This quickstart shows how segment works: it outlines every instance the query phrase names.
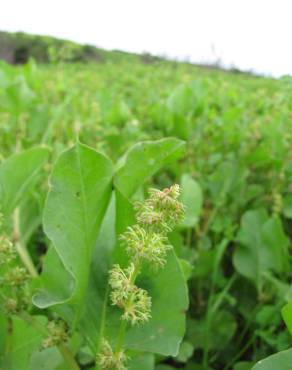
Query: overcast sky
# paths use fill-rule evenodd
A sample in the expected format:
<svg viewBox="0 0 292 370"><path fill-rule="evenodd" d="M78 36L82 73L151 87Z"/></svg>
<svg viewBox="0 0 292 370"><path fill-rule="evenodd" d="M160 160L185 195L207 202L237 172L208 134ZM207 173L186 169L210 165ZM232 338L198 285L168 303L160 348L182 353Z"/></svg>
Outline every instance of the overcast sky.
<svg viewBox="0 0 292 370"><path fill-rule="evenodd" d="M140 52L146 51L155 54L181 58L187 58L195 62L213 61L220 58L226 65L233 65L242 69L251 69L276 76L292 73L292 0L0 0L0 30L15 31L23 31L38 34L45 34L64 38L83 43L89 43L104 48Z"/></svg>

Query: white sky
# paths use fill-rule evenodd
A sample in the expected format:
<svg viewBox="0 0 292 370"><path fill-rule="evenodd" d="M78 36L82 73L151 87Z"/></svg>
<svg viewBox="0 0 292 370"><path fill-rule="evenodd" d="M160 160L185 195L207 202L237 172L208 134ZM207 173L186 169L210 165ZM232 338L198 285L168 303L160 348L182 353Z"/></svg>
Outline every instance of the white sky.
<svg viewBox="0 0 292 370"><path fill-rule="evenodd" d="M155 54L181 58L188 58L195 62L211 61L220 57L226 65L233 64L242 69L251 69L276 76L284 74L292 74L292 0L0 0L0 30L13 31L23 31L38 34L45 34L70 39L74 41L96 45L102 48L141 52L147 51Z"/></svg>

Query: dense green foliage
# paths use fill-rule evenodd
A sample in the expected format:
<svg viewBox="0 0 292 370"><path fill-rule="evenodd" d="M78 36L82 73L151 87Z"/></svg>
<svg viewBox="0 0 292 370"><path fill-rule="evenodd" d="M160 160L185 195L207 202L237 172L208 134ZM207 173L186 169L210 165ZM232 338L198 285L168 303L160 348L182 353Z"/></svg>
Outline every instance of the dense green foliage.
<svg viewBox="0 0 292 370"><path fill-rule="evenodd" d="M118 62L122 60L135 61L139 60L144 63L152 63L160 59L147 53L140 55L115 50L109 51L90 45L82 45L68 40L64 40L48 36L33 35L20 32L15 33L11 33L0 31L0 59L13 64L24 64L31 58L40 63L51 63L66 62L70 63L83 62Z"/></svg>
<svg viewBox="0 0 292 370"><path fill-rule="evenodd" d="M149 290L152 300L152 318L145 326L128 328L123 344L132 356L128 367L133 370L171 370L175 368L190 370L261 370L291 370L292 299L291 281L292 193L292 80L288 77L276 80L204 69L185 64L161 61L154 64L145 64L126 59L115 62L38 66L33 61L22 67L0 64L0 190L1 212L4 216L0 236L5 243L5 264L0 264L2 310L0 314L0 370L58 370L75 368L66 354L69 348L82 369L92 369L102 333L114 342L119 321L118 309L104 306L109 267L115 262L127 267L128 258L118 237L135 221L133 205L137 200L144 201L150 187L162 189L176 183L181 185L180 201L185 205L185 218L168 236L173 249L168 250L166 267L156 272L146 267L137 281L144 289ZM50 320L62 318L61 330L66 344L57 342L51 334L49 347L47 334L57 331ZM15 259L9 240L14 244L20 259ZM274 356L255 364L260 360L277 352ZM6 297L14 297L18 302L8 301ZM7 311L15 314L7 319ZM40 351L44 339L47 346ZM106 310L109 323L103 318ZM189 299L185 294L188 283ZM21 289L16 290L21 278Z"/></svg>

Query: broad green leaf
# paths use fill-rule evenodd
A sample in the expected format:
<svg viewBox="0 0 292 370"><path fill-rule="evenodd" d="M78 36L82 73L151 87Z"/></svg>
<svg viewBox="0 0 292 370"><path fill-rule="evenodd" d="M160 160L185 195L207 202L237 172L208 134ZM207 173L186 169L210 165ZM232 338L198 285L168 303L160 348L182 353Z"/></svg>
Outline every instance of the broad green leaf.
<svg viewBox="0 0 292 370"><path fill-rule="evenodd" d="M109 205L102 223L95 249L94 249L93 253L89 282L84 304L85 311L83 316L81 317L80 328L93 352L97 351L101 338L104 334L104 328L107 320L108 320L106 311L108 295L108 270L112 263L112 254L116 244L115 220L116 214L115 194L113 193Z"/></svg>
<svg viewBox="0 0 292 370"><path fill-rule="evenodd" d="M127 366L129 370L154 370L154 355L149 353L138 353L140 354L131 355L131 358Z"/></svg>
<svg viewBox="0 0 292 370"><path fill-rule="evenodd" d="M42 220L42 213L43 201L35 192L27 197L25 201L21 203L20 212L20 224L21 238L23 243L26 244L26 243L40 224Z"/></svg>
<svg viewBox="0 0 292 370"><path fill-rule="evenodd" d="M258 362L252 369L253 370L291 370L292 358L292 349L289 349L270 356L265 359Z"/></svg>
<svg viewBox="0 0 292 370"><path fill-rule="evenodd" d="M129 150L119 163L115 176L115 185L125 197L129 197L133 195L144 182L149 179L166 164L175 161L183 156L185 148L185 144L183 141L173 138L167 138L155 141L147 141L136 144Z"/></svg>
<svg viewBox="0 0 292 370"><path fill-rule="evenodd" d="M49 307L53 305L58 305L63 303L67 301L72 295L76 286L76 282L74 278L65 268L57 253L56 249L51 246L48 251L44 259L43 268L41 276L37 279L36 284L37 293L34 294L33 299L33 303L40 308L45 308Z"/></svg>
<svg viewBox="0 0 292 370"><path fill-rule="evenodd" d="M285 234L283 228L280 218L276 216L270 218L263 226L261 235L262 237L262 243L264 247L262 253L263 262L266 268L270 268L272 270L276 272L280 272L285 271L287 264L287 248L289 244L289 240Z"/></svg>
<svg viewBox="0 0 292 370"><path fill-rule="evenodd" d="M88 282L92 252L95 246L100 226L110 198L112 182L112 164L105 156L79 143L76 146L62 154L55 165L50 180L50 188L44 211L44 230L51 241L66 270L70 273L75 281L75 288L69 301L74 304L74 310L78 318L81 312ZM57 303L54 299L43 302L39 297L35 297L35 303L42 308Z"/></svg>
<svg viewBox="0 0 292 370"><path fill-rule="evenodd" d="M194 227L198 222L202 206L203 201L203 197L201 188L197 181L195 181L189 174L183 174L181 181L181 188L182 188L180 200L184 204L186 209L184 221L183 221L182 225L186 227Z"/></svg>
<svg viewBox="0 0 292 370"><path fill-rule="evenodd" d="M264 210L256 210L254 211L247 211L243 216L241 222L241 227L237 237L239 244L236 248L233 258L233 262L236 269L240 274L253 281L258 290L261 289L263 273L270 269L276 272L283 272L286 268L287 258L287 253L286 249L289 241L284 233L280 219L276 217L270 218Z"/></svg>
<svg viewBox="0 0 292 370"><path fill-rule="evenodd" d="M10 350L4 358L2 364L0 358L0 368L12 370L28 369L31 355L40 347L43 336L35 327L16 317L13 317L12 324L12 330L10 338L7 337L6 341L9 341ZM39 316L40 317L34 316L34 320L38 321L39 325L45 325L47 320L45 317Z"/></svg>
<svg viewBox="0 0 292 370"><path fill-rule="evenodd" d="M9 215L18 204L25 196L33 184L40 170L47 159L49 154L48 148L42 147L36 147L12 156L3 162L0 166L0 202L2 211L5 215Z"/></svg>
<svg viewBox="0 0 292 370"><path fill-rule="evenodd" d="M28 370L56 370L59 365L63 363L63 359L62 356L59 351L56 347L53 347L49 348L36 351L31 356Z"/></svg>
<svg viewBox="0 0 292 370"><path fill-rule="evenodd" d="M286 325L291 335L292 335L292 302L287 303L282 309L282 315Z"/></svg>

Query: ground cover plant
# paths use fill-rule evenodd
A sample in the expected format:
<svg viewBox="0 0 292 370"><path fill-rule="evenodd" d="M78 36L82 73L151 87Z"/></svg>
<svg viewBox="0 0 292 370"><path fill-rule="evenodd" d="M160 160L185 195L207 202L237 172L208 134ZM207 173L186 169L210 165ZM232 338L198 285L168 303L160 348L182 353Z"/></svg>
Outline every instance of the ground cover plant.
<svg viewBox="0 0 292 370"><path fill-rule="evenodd" d="M292 313L291 266L292 172L291 77L276 80L200 68L189 65L163 61L147 64L136 61L119 60L97 64L60 64L41 66L32 61L19 68L2 63L0 67L0 206L1 218L0 241L0 370L122 369L169 370L179 368L190 370L270 370L290 370L292 361Z"/></svg>

